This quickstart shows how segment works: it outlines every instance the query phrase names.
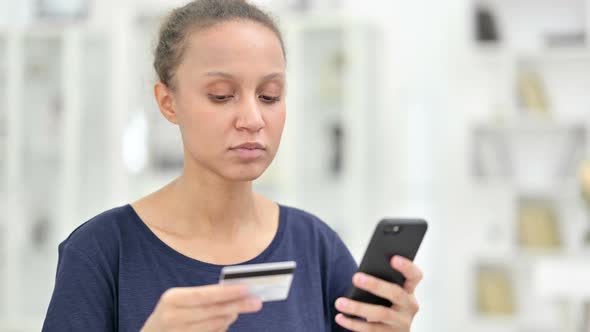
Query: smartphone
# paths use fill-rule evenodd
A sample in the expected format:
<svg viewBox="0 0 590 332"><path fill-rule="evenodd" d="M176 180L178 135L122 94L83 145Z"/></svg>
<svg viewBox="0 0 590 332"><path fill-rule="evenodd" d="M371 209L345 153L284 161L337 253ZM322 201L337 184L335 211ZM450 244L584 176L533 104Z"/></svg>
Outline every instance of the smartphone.
<svg viewBox="0 0 590 332"><path fill-rule="evenodd" d="M405 277L399 272L393 269L390 262L392 257L396 255L402 256L413 261L416 255L427 229L427 221L420 219L414 219L388 218L380 221L375 229L372 237L359 267L358 271L368 274L383 280L403 286L405 282ZM347 297L357 301L390 307L393 304L388 300L374 295L365 291L352 286Z"/></svg>

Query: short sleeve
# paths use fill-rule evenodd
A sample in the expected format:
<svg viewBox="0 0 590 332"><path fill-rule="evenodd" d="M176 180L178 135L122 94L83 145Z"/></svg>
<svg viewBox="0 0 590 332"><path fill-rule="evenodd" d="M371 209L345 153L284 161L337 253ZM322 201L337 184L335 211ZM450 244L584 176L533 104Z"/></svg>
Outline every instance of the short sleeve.
<svg viewBox="0 0 590 332"><path fill-rule="evenodd" d="M352 276L357 270L358 266L350 252L338 235L335 232L331 247L331 259L328 268L329 287L328 291L329 307L331 311L331 320L332 332L336 332L349 331L336 323L334 319L338 312L335 306L336 299L343 296L346 296L352 284Z"/></svg>
<svg viewBox="0 0 590 332"><path fill-rule="evenodd" d="M55 285L42 330L43 332L72 331L115 331L115 288L109 275L81 251L69 245L62 243L59 247L59 257Z"/></svg>

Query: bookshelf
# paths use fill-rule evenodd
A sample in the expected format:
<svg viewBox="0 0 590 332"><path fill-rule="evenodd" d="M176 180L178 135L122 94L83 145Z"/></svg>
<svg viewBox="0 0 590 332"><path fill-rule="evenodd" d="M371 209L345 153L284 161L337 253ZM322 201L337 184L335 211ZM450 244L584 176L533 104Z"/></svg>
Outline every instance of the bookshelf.
<svg viewBox="0 0 590 332"><path fill-rule="evenodd" d="M290 80L288 104L288 121L285 128L283 145L277 163L277 170L272 170L285 192L285 200L296 206L301 206L321 217L337 231L349 246L354 255L359 256L364 250L364 241L359 241L359 233L364 234L366 226L361 220L367 220L369 216L368 205L375 194L370 187L373 152L370 147L375 138L371 130L376 124L374 99L364 97L372 94L377 77L375 55L377 51L377 42L380 37L375 28L365 21L345 17L312 15L304 18L294 17L288 18L284 27L287 51L289 55L287 74ZM304 127L307 134L300 135Z"/></svg>
<svg viewBox="0 0 590 332"><path fill-rule="evenodd" d="M0 58L0 79L0 89L0 93L7 97L2 99L3 132L4 148L0 150L2 188L0 192L2 205L0 218L0 330L21 331L39 330L40 318L44 316L53 286L57 257L57 245L99 205L104 196L100 183L105 182L99 176L104 148L100 138L109 134L104 131L105 98L101 93L108 85L104 60L108 58L108 43L103 33L82 27L68 29L42 26L0 29L0 43L5 49ZM89 179L98 183L88 184ZM32 322L28 326L22 322Z"/></svg>
<svg viewBox="0 0 590 332"><path fill-rule="evenodd" d="M586 273L583 261L590 258L590 248L583 238L590 229L590 220L587 209L581 197L578 169L582 161L590 156L590 97L584 91L590 84L590 1L578 0L565 3L552 0L532 1L526 0L512 1L473 1L468 17L473 31L477 29L473 13L474 8L487 8L493 17L500 40L475 41L473 33L469 38L472 76L477 77L471 98L479 98L480 104L472 104L473 112L468 128L471 145L468 152L470 166L469 187L480 196L480 206L472 207L466 214L482 220L474 229L475 239L465 242L468 252L462 256L470 263L455 275L463 274L462 281L470 285L460 309L461 328L473 331L579 331L588 329L587 312L588 294L571 295L576 290L575 275L551 281L564 287L557 292L548 282L549 268L554 260L563 261L571 273ZM511 301L503 305L488 299L488 309L478 308L478 294L486 287L481 280L483 266L496 267L504 272L503 278L496 275L495 288L508 284ZM494 273L488 273L488 279L493 278Z"/></svg>

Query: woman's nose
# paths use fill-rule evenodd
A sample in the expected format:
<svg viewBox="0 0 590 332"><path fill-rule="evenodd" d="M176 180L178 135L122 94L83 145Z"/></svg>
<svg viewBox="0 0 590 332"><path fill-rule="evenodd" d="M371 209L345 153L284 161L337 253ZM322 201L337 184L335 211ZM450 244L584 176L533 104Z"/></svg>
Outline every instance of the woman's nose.
<svg viewBox="0 0 590 332"><path fill-rule="evenodd" d="M256 96L251 98L247 98L240 106L237 112L237 118L236 125L237 129L245 129L249 131L255 132L259 131L266 125L262 116L260 104Z"/></svg>

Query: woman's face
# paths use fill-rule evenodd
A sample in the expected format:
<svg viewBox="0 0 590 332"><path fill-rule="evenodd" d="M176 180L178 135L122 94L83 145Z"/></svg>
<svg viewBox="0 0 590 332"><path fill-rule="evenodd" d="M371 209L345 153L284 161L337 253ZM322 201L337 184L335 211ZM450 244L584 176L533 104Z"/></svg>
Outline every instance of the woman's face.
<svg viewBox="0 0 590 332"><path fill-rule="evenodd" d="M194 33L189 37L183 60L176 71L172 105L176 117L171 120L179 125L184 145L185 161L195 163L227 179L235 181L246 181L256 179L269 166L277 151L280 142L285 120L285 60L279 40L271 30L258 23L245 21L223 23Z"/></svg>

